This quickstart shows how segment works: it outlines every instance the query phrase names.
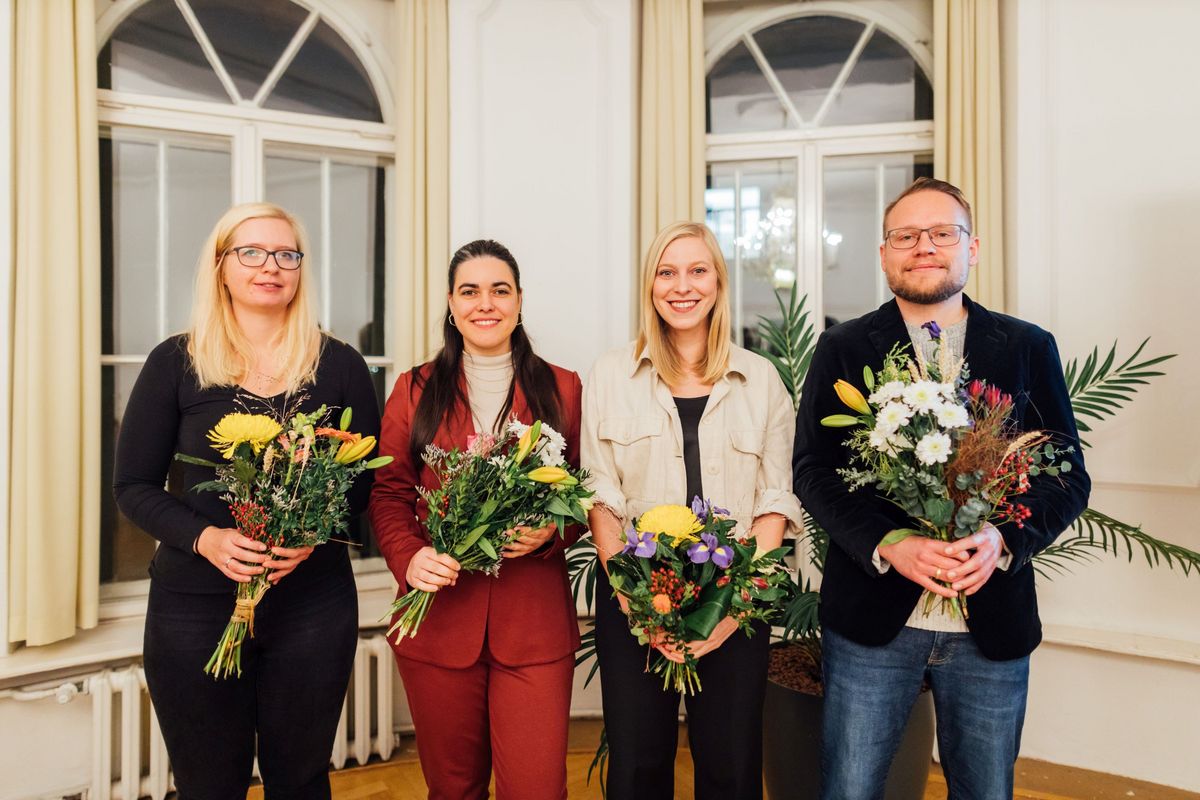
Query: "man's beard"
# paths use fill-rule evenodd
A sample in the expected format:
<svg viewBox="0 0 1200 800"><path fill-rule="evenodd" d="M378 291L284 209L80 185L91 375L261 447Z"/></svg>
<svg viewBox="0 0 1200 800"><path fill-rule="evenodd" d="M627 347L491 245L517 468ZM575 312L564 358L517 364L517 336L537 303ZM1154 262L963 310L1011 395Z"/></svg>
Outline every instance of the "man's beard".
<svg viewBox="0 0 1200 800"><path fill-rule="evenodd" d="M968 273L964 270L960 280L956 280L953 272L948 272L940 283L930 288L918 288L906 285L901 285L899 281L893 281L889 274L888 279L889 288L896 297L918 305L935 305L951 298L965 287Z"/></svg>

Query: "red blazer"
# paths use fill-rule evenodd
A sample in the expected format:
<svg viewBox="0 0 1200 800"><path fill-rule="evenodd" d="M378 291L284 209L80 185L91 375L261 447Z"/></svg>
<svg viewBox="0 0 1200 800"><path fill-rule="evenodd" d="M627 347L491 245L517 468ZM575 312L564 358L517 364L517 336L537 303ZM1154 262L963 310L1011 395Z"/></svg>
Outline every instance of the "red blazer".
<svg viewBox="0 0 1200 800"><path fill-rule="evenodd" d="M397 655L447 668L463 669L479 660L485 638L493 658L509 667L553 662L574 652L580 643L575 605L568 584L564 550L579 537L579 527L570 525L564 536L556 536L540 551L504 561L498 577L476 572L462 572L455 586L441 588L416 637L407 637L393 647ZM377 470L368 512L379 547L399 585L399 596L410 590L405 581L408 564L417 551L431 542L422 524L429 510L416 491L416 484L435 489L440 483L426 464L414 465L409 454L411 424L422 392L413 386L413 370L401 374L387 402L382 422L380 453L394 457L392 464ZM552 365L564 418L567 461L576 467L579 462L579 439L582 386L578 374ZM456 408L438 429L433 443L446 450L465 447L474 427L468 412ZM512 409L521 421L529 425L534 421L520 386L516 387ZM427 375L429 364L416 368Z"/></svg>

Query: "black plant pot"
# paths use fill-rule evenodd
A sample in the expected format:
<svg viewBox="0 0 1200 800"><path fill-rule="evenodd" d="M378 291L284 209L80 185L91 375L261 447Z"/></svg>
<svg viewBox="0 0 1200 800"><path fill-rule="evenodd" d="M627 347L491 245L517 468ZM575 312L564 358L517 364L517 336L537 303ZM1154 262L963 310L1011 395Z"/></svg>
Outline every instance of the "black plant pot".
<svg viewBox="0 0 1200 800"><path fill-rule="evenodd" d="M820 762L823 697L811 696L768 680L764 711L764 773L768 800L818 800L820 787ZM932 692L923 690L914 706L887 780L885 800L922 800L930 768L935 731Z"/></svg>

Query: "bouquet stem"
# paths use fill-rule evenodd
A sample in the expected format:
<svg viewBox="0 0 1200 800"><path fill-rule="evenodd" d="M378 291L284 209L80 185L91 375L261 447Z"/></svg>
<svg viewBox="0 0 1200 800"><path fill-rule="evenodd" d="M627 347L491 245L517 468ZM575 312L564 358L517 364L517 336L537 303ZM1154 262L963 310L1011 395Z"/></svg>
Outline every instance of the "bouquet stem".
<svg viewBox="0 0 1200 800"><path fill-rule="evenodd" d="M214 678L227 678L235 672L239 678L242 672L241 659L242 645L247 634L253 639L255 609L271 585L266 576L270 573L263 572L248 583L238 584L238 592L234 611L213 654L204 668L204 672Z"/></svg>
<svg viewBox="0 0 1200 800"><path fill-rule="evenodd" d="M402 612L400 616L388 630L387 635L397 632L396 644L406 637L415 637L428 613L437 594L417 589L413 589L395 601L388 613L389 615Z"/></svg>
<svg viewBox="0 0 1200 800"><path fill-rule="evenodd" d="M663 689L673 688L678 693L692 695L702 689L695 662L681 664L671 661L660 655L653 668L654 673L663 676Z"/></svg>

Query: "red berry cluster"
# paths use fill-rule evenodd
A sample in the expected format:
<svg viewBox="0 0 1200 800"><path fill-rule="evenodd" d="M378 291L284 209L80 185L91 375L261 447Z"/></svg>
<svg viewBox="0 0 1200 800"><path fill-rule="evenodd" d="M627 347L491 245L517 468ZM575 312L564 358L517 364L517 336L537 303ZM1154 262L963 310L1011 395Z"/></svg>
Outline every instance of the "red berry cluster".
<svg viewBox="0 0 1200 800"><path fill-rule="evenodd" d="M668 568L652 570L650 584L650 595L663 594L669 597L677 608L685 597L689 595L694 599L700 594L700 587L688 581L683 581L676 573L674 569Z"/></svg>
<svg viewBox="0 0 1200 800"><path fill-rule="evenodd" d="M1026 506L1019 503L1013 503L1007 500L1002 500L997 506L997 511L1003 519L1015 522L1019 528L1024 528L1024 521L1031 516L1031 510Z"/></svg>
<svg viewBox="0 0 1200 800"><path fill-rule="evenodd" d="M231 509L232 515L239 530L243 535L256 541L261 541L272 547L276 545L274 538L267 533L267 525L269 518L264 507L257 503L240 501L232 504Z"/></svg>

